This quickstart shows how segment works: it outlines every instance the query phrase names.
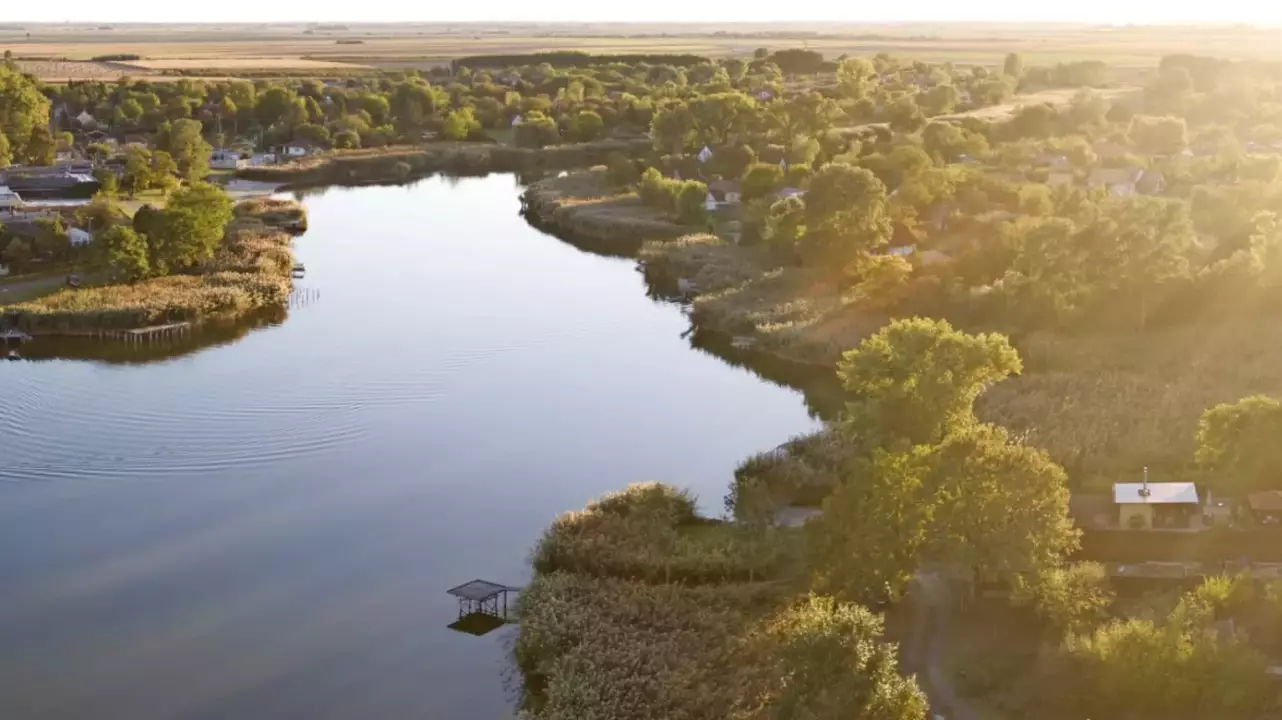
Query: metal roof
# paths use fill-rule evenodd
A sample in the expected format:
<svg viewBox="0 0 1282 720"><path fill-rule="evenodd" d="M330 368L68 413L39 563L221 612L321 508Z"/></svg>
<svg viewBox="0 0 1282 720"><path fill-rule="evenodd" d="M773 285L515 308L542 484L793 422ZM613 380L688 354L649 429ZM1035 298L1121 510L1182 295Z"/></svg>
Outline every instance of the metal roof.
<svg viewBox="0 0 1282 720"><path fill-rule="evenodd" d="M479 579L477 579L451 589L447 591L449 595L475 601L487 600L503 592L515 590L515 588Z"/></svg>
<svg viewBox="0 0 1282 720"><path fill-rule="evenodd" d="M1159 482L1157 483L1114 483L1113 488L1114 504L1199 504L1199 499L1195 485L1191 482ZM1147 487L1147 496L1140 492Z"/></svg>

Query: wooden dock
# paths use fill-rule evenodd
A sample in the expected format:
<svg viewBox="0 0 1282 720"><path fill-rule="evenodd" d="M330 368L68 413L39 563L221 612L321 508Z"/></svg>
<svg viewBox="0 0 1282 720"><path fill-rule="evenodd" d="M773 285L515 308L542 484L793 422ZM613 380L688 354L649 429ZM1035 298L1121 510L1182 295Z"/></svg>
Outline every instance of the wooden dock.
<svg viewBox="0 0 1282 720"><path fill-rule="evenodd" d="M182 337L190 333L192 326L191 322L182 322L129 329L119 329L101 328L80 330L72 329L59 329L35 331L35 337L74 337L124 341L125 342L144 342Z"/></svg>

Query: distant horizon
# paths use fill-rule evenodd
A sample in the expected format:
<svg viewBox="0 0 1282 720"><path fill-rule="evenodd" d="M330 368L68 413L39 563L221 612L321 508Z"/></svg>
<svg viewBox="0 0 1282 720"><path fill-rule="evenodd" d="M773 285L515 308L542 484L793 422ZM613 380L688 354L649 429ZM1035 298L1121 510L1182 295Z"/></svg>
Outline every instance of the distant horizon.
<svg viewBox="0 0 1282 720"><path fill-rule="evenodd" d="M643 5L605 5L589 0L559 0L534 7L510 0L493 0L485 4L430 6L371 5L360 8L361 18L344 17L354 12L351 5L330 0L314 0L305 4L288 0L268 4L249 0L223 0L216 9L146 0L124 0L107 12L100 4L86 0L64 0L56 4L9 3L0 24L37 23L59 24L104 23L152 24L335 23L358 24L407 23L568 23L723 24L786 23L882 24L1029 23L1107 25L1198 25L1205 24L1275 26L1282 23L1282 7L1245 0L1225 0L1212 4L1119 3L1106 0L1081 0L1068 6L1048 6L1002 0L980 0L963 6L940 0L919 0L911 5L853 7L830 0L795 0L784 9L768 4L743 4L729 9L718 4L691 3L680 0L653 0Z"/></svg>

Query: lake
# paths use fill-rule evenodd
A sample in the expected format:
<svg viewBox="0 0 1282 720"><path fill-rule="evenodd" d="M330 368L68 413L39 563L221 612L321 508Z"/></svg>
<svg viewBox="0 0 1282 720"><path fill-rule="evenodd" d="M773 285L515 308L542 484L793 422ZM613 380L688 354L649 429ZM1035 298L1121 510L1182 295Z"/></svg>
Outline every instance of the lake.
<svg viewBox="0 0 1282 720"><path fill-rule="evenodd" d="M691 347L680 307L650 298L632 260L591 255L532 228L519 216L519 185L510 174L473 179L428 179L410 186L333 189L306 198L311 229L295 242L309 299L276 321L173 358L113 348L112 362L65 358L0 364L0 717L17 719L498 718L511 714L513 693L504 630L479 638L450 631L458 606L444 591L476 577L520 586L528 580L528 551L554 516L634 481L658 479L694 489L706 513L719 514L734 469L743 458L817 427L800 395Z"/></svg>

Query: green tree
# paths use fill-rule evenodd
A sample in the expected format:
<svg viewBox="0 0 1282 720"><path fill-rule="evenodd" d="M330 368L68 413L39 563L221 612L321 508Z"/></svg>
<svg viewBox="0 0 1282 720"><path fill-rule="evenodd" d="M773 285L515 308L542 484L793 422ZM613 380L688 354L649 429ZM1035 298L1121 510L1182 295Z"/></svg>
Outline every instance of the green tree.
<svg viewBox="0 0 1282 720"><path fill-rule="evenodd" d="M690 109L682 102L665 107L654 115L651 124L651 134L654 147L658 151L673 154L679 154L691 147L696 137L696 121Z"/></svg>
<svg viewBox="0 0 1282 720"><path fill-rule="evenodd" d="M28 164L37 165L51 165L55 161L57 148L56 143L47 126L42 125L34 127L25 147L25 160Z"/></svg>
<svg viewBox="0 0 1282 720"><path fill-rule="evenodd" d="M147 239L128 226L119 225L110 228L97 238L106 265L121 277L132 282L146 277L150 271L149 253Z"/></svg>
<svg viewBox="0 0 1282 720"><path fill-rule="evenodd" d="M899 671L896 647L883 641L883 623L880 617L861 606L838 602L832 598L811 595L807 600L788 609L777 618L769 630L779 668L773 675L779 691L771 693L761 716L764 720L778 720L856 718L863 720L926 720L927 700L912 679L904 677Z"/></svg>
<svg viewBox="0 0 1282 720"><path fill-rule="evenodd" d="M149 263L153 271L164 274L180 269L192 267L208 261L212 258L232 216L232 201L219 187L205 183L198 182L175 191L170 197L166 208L158 213L148 224L147 235L150 251Z"/></svg>
<svg viewBox="0 0 1282 720"><path fill-rule="evenodd" d="M10 265L16 270L22 270L26 268L31 261L34 254L30 242L21 238L15 238L4 248L4 252L0 254L6 264Z"/></svg>
<svg viewBox="0 0 1282 720"><path fill-rule="evenodd" d="M858 475L843 482L823 503L823 514L805 526L817 588L861 602L882 602L899 597L915 570L924 562L970 568L978 578L1014 581L1026 573L1037 573L1059 566L1076 544L1076 533L1067 515L1068 494L1065 473L1042 452L1011 441L1004 428L973 424L948 437L938 446L919 445L899 451L875 450Z"/></svg>
<svg viewBox="0 0 1282 720"><path fill-rule="evenodd" d="M859 253L868 253L885 244L891 235L891 224L887 210L886 186L868 170L838 163L826 165L813 176L805 202L806 245L809 256L821 260L834 260L840 268Z"/></svg>
<svg viewBox="0 0 1282 720"><path fill-rule="evenodd" d="M1239 497L1252 492L1277 489L1282 475L1282 405L1276 398L1257 395L1244 398L1234 403L1224 403L1208 409L1202 414L1197 431L1195 461L1203 471L1206 485L1219 493Z"/></svg>
<svg viewBox="0 0 1282 720"><path fill-rule="evenodd" d="M256 118L264 127L269 127L284 120L292 110L296 96L290 89L280 86L271 86L258 97L256 105L253 105ZM245 107L244 103L237 101L238 106Z"/></svg>
<svg viewBox="0 0 1282 720"><path fill-rule="evenodd" d="M976 423L972 404L984 388L1022 370L1022 362L1004 335L994 334L970 335L952 328L947 321L916 318L896 320L865 340L857 348L844 353L836 368L849 399L845 420L854 435L878 446L904 441L911 445L939 443L946 436Z"/></svg>
<svg viewBox="0 0 1282 720"><path fill-rule="evenodd" d="M1088 632L1104 621L1114 597L1105 568L1094 562L1078 562L1050 568L1018 584L1015 598L1017 602L1031 604L1046 623L1048 634L1055 642L1061 640L1067 635Z"/></svg>
<svg viewBox="0 0 1282 720"><path fill-rule="evenodd" d="M838 66L837 72L838 88L843 95L852 100L857 100L868 96L878 84L880 77L871 61L864 58L850 58L841 62Z"/></svg>
<svg viewBox="0 0 1282 720"><path fill-rule="evenodd" d="M121 180L122 187L131 197L151 187L153 182L152 171L152 159L151 152L145 148L133 147L127 151L125 165Z"/></svg>
<svg viewBox="0 0 1282 720"><path fill-rule="evenodd" d="M549 117L538 111L527 112L523 122L516 128L515 141L518 146L536 148L553 145L560 141L560 136L556 122Z"/></svg>
<svg viewBox="0 0 1282 720"><path fill-rule="evenodd" d="M950 84L941 84L919 93L919 103L925 115L930 116L944 115L953 112L960 99L957 89Z"/></svg>
<svg viewBox="0 0 1282 720"><path fill-rule="evenodd" d="M711 145L719 145L728 144L732 138L746 131L754 116L755 101L744 93L728 92L699 96L687 103L694 120L695 133L699 141Z"/></svg>
<svg viewBox="0 0 1282 720"><path fill-rule="evenodd" d="M36 234L34 240L33 247L37 254L44 257L56 260L66 259L70 253L70 242L65 225L60 216L52 219L40 218L36 220Z"/></svg>
<svg viewBox="0 0 1282 720"><path fill-rule="evenodd" d="M572 120L570 126L572 130L571 137L578 142L588 142L600 139L604 135L605 125L600 115L594 111L586 110L578 113Z"/></svg>
<svg viewBox="0 0 1282 720"><path fill-rule="evenodd" d="M1142 153L1153 155L1176 155L1188 145L1186 122L1182 118L1137 116L1132 119L1129 131L1130 139Z"/></svg>
<svg viewBox="0 0 1282 720"><path fill-rule="evenodd" d="M203 127L199 121L188 119L180 119L173 122L168 132L163 150L176 162L178 175L189 182L197 181L209 174L208 161L213 148L202 137Z"/></svg>
<svg viewBox="0 0 1282 720"><path fill-rule="evenodd" d="M1003 65L1003 75L1017 81L1023 77L1024 71L1024 61L1021 55L1012 52L1006 56Z"/></svg>
<svg viewBox="0 0 1282 720"><path fill-rule="evenodd" d="M783 180L784 172L779 166L771 163L755 163L749 167L744 174L741 183L741 196L744 201L749 201L766 197L778 190Z"/></svg>
<svg viewBox="0 0 1282 720"><path fill-rule="evenodd" d="M682 183L675 199L675 210L679 222L690 225L702 225L707 221L706 208L705 204L708 193L707 186L702 182L687 180Z"/></svg>
<svg viewBox="0 0 1282 720"><path fill-rule="evenodd" d="M28 146L37 128L43 128L47 138L51 103L33 82L13 68L7 65L0 65L0 135L5 138L9 153L18 158L29 158L35 155L43 156L42 152L34 154ZM0 165L6 165L11 161L0 152Z"/></svg>
<svg viewBox="0 0 1282 720"><path fill-rule="evenodd" d="M167 194L180 184L175 174L178 172L178 166L169 153L163 150L157 150L151 155L152 163L150 175L152 189L158 189Z"/></svg>
<svg viewBox="0 0 1282 720"><path fill-rule="evenodd" d="M770 206L766 219L764 237L780 254L784 254L790 259L794 256L806 230L805 225L806 209L805 202L799 197L793 196L780 199Z"/></svg>
<svg viewBox="0 0 1282 720"><path fill-rule="evenodd" d="M897 132L912 133L916 132L926 124L926 118L921 109L913 97L909 95L903 95L891 103L887 108L888 120L890 127Z"/></svg>
<svg viewBox="0 0 1282 720"><path fill-rule="evenodd" d="M461 141L468 139L472 132L480 129L480 125L476 120L471 107L465 107L451 112L447 117L442 127L442 133L446 139Z"/></svg>

